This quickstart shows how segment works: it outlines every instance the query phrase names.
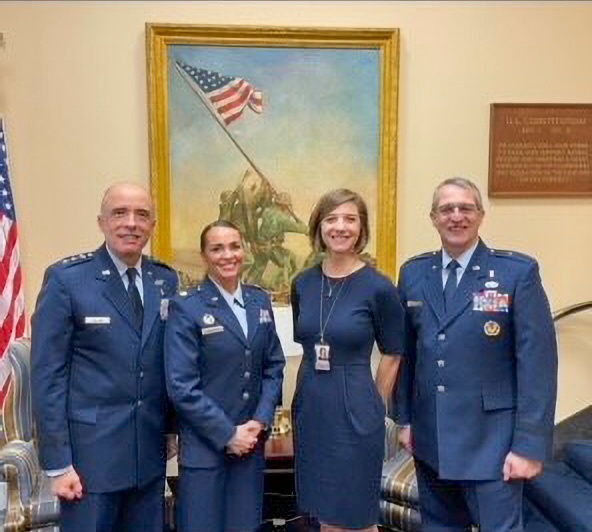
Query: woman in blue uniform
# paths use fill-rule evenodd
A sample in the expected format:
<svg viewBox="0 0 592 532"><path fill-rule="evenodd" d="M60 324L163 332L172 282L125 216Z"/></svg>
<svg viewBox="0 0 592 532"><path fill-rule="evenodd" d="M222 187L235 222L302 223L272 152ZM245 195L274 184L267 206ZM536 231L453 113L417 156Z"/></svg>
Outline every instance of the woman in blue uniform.
<svg viewBox="0 0 592 532"><path fill-rule="evenodd" d="M201 256L207 268L207 275L202 284L188 294L181 293L170 301L165 337L165 365L168 391L178 415L179 437L179 468L177 528L180 532L252 532L258 528L262 520L264 453L263 431L273 423L274 411L280 396L283 374L284 358L275 327L270 299L262 289L240 283L240 274L244 260L243 240L238 228L230 222L216 220L202 231L200 242Z"/></svg>
<svg viewBox="0 0 592 532"><path fill-rule="evenodd" d="M352 530L377 531L381 471L384 455L385 407L390 401L402 350L403 328L403 312L395 286L389 279L361 260L360 255L370 238L367 208L359 194L341 188L325 194L313 209L309 224L309 237L315 252L325 251L327 256L322 263L305 271L295 278L292 288L295 340L303 345L304 354L293 404L295 432L296 483L299 507L320 521L322 531ZM375 341L383 354L374 383L369 362Z"/></svg>

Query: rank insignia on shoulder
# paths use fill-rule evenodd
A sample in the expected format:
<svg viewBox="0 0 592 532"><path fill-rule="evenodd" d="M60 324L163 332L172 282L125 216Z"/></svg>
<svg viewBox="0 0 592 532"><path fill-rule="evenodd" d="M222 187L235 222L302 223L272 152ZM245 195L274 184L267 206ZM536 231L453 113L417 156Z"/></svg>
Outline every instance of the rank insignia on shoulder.
<svg viewBox="0 0 592 532"><path fill-rule="evenodd" d="M491 312L508 313L511 302L511 298L509 294L501 293L494 289L492 290L484 290L473 294L473 311L486 312Z"/></svg>
<svg viewBox="0 0 592 532"><path fill-rule="evenodd" d="M92 258L94 254L94 252L89 252L87 253L81 253L77 255L70 256L63 259L61 261L62 264L74 264L80 262L84 262Z"/></svg>
<svg viewBox="0 0 592 532"><path fill-rule="evenodd" d="M489 321L484 324L484 331L487 336L498 336L501 330L500 324L494 321Z"/></svg>
<svg viewBox="0 0 592 532"><path fill-rule="evenodd" d="M410 258L405 261L405 264L420 260L431 258L432 258L438 254L438 251L427 251L429 252L422 253L414 256Z"/></svg>

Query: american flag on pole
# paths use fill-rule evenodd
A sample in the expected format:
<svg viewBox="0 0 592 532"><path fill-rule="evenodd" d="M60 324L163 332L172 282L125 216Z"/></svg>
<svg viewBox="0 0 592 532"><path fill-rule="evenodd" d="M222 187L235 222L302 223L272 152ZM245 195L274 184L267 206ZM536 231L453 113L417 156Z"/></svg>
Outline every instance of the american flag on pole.
<svg viewBox="0 0 592 532"><path fill-rule="evenodd" d="M6 138L3 120L0 116L0 407L3 403L10 385L11 370L7 355L9 347L12 341L25 335L26 323L24 308L24 296L20 263L17 226L9 172L9 165L6 142Z"/></svg>
<svg viewBox="0 0 592 532"><path fill-rule="evenodd" d="M204 95L210 104L227 126L240 117L247 106L256 113L261 113L263 109L263 100L262 93L245 80L237 77L225 76L214 71L196 68L178 61L177 66L184 71Z"/></svg>

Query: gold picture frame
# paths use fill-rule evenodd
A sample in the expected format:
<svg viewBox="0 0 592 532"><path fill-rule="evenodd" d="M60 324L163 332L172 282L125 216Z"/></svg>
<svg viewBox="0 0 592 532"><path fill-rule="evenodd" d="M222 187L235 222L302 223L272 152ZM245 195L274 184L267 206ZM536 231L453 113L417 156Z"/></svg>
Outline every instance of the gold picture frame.
<svg viewBox="0 0 592 532"><path fill-rule="evenodd" d="M378 268L394 279L396 274L396 210L399 29L354 29L146 24L151 180L158 220L152 243L152 253L178 268L190 282L200 271L197 239L204 224L227 212L238 212L237 191L243 193L247 184L271 187L274 201L284 198L299 227L287 232L278 249L286 263L299 268L306 264L304 246L309 246L301 224L307 221L313 202L328 189L346 187L362 193L371 208L371 254ZM246 83L250 91L236 116L227 117L207 90L230 83ZM250 198L249 211L243 208L244 230L261 231L263 208ZM274 301L284 300L287 266L276 273L278 289ZM264 265L262 277L270 272Z"/></svg>

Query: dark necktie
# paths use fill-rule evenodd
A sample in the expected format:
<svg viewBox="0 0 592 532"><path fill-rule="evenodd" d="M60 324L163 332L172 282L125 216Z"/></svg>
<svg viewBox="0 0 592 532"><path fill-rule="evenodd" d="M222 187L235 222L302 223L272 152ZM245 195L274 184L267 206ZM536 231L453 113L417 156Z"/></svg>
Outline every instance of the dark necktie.
<svg viewBox="0 0 592 532"><path fill-rule="evenodd" d="M127 291L131 299L132 305L134 312L136 328L142 329L143 317L143 306L141 297L139 291L135 282L137 271L135 268L128 268L126 273L128 278L128 287Z"/></svg>
<svg viewBox="0 0 592 532"><path fill-rule="evenodd" d="M446 268L449 272L444 288L444 302L446 311L450 310L452 300L457 287L457 276L456 271L458 267L460 267L459 263L454 259L450 261Z"/></svg>
<svg viewBox="0 0 592 532"><path fill-rule="evenodd" d="M239 301L238 299L234 298L234 299L233 303L239 307L239 308L244 309L246 309L245 308L244 304Z"/></svg>

